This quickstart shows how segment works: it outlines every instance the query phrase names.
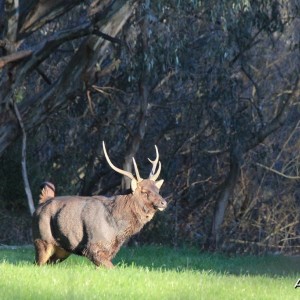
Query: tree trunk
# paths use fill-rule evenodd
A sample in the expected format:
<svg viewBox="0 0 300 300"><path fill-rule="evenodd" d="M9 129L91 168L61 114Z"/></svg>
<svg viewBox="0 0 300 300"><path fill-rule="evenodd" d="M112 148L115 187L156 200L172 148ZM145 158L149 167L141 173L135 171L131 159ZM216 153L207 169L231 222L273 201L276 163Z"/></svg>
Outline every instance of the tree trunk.
<svg viewBox="0 0 300 300"><path fill-rule="evenodd" d="M230 156L230 170L221 190L219 195L216 201L213 218L211 234L210 241L210 247L218 249L220 245L222 237L221 230L229 200L233 193L236 184L238 179L239 173L240 168L239 159L235 151L231 151Z"/></svg>
<svg viewBox="0 0 300 300"><path fill-rule="evenodd" d="M24 125L19 112L16 104L14 102L14 110L20 126L22 133L22 158L21 162L22 168L22 172L24 187L30 212L32 216L35 210L33 199L31 191L27 172L26 159L26 146L27 140L26 133L24 127Z"/></svg>
<svg viewBox="0 0 300 300"><path fill-rule="evenodd" d="M147 123L148 108L149 90L150 90L149 69L148 70L146 60L147 54L149 50L148 43L148 28L149 30L147 12L151 3L147 0L146 0L144 4L144 9L142 15L143 18L140 24L141 31L140 36L142 48L143 60L144 63L142 69L142 73L139 82L139 111L138 120L137 129L134 135L130 146L125 157L125 160L123 165L123 169L132 172L132 158L137 152L144 137L146 131ZM123 177L122 184L122 188L126 190L130 188L131 181L128 177Z"/></svg>

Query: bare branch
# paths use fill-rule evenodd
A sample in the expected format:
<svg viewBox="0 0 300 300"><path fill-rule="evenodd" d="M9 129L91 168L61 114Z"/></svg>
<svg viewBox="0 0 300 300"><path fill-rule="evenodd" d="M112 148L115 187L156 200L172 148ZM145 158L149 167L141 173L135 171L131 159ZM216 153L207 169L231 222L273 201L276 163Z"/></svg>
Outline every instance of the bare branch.
<svg viewBox="0 0 300 300"><path fill-rule="evenodd" d="M48 85L51 85L52 83L48 76L46 75L40 67L37 67L36 70L38 74L39 74Z"/></svg>
<svg viewBox="0 0 300 300"><path fill-rule="evenodd" d="M254 138L250 139L248 143L246 144L244 148L244 152L245 152L255 147L271 134L283 125L286 120L287 116L286 112L289 107L290 107L292 99L296 92L298 88L299 81L299 77L297 77L293 86L292 90L290 90L286 93L281 96L282 97L281 106L275 118L268 124L258 132Z"/></svg>
<svg viewBox="0 0 300 300"><path fill-rule="evenodd" d="M9 12L8 24L7 33L7 39L11 42L16 42L17 40L18 27L19 19L19 9L20 11L19 4L19 0L15 0L13 1L7 1L7 3L10 2L12 2L7 5L7 8Z"/></svg>
<svg viewBox="0 0 300 300"><path fill-rule="evenodd" d="M256 163L256 165L265 169L272 172L285 178L294 180L296 179L300 179L300 176L293 176L287 175L270 167L268 167L259 163Z"/></svg>
<svg viewBox="0 0 300 300"><path fill-rule="evenodd" d="M23 11L24 16L27 14L25 21L23 23L19 33L21 39L29 35L47 23L68 12L74 7L78 5L82 1L76 0L71 1L61 0L52 0L50 1L35 1L35 3L31 3L31 5L27 5L28 11Z"/></svg>
<svg viewBox="0 0 300 300"><path fill-rule="evenodd" d="M88 106L90 111L93 117L94 115L95 117L95 113L93 109L93 104L90 94L90 90L87 90L86 94L87 96L88 102Z"/></svg>
<svg viewBox="0 0 300 300"><path fill-rule="evenodd" d="M122 43L122 41L120 39L116 38L113 37L100 31L96 26L94 30L93 29L93 34L95 34L97 36L102 37L102 38L107 40L113 43L116 43L121 45Z"/></svg>
<svg viewBox="0 0 300 300"><path fill-rule="evenodd" d="M0 69L2 68L9 63L18 61L28 57L32 55L33 51L31 50L23 50L25 51L21 51L5 56L0 58Z"/></svg>

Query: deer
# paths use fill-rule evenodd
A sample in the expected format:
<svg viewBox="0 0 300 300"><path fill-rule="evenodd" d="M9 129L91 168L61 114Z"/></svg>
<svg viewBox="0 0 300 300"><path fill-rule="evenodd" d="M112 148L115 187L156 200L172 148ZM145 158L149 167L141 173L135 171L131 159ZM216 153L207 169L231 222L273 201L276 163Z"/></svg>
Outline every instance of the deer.
<svg viewBox="0 0 300 300"><path fill-rule="evenodd" d="M161 164L158 149L155 144L156 157L153 161L148 159L153 166L147 179L141 178L135 159L132 158L135 174L117 167L112 163L107 153L104 141L102 141L103 151L107 162L114 171L129 178L131 190L129 194L108 197L104 196L54 196L55 188L53 184L45 184L41 192L39 204L33 215L32 230L35 253L35 263L40 266L45 264L61 262L73 254L85 257L98 267L101 266L109 269L114 268L112 260L125 242L131 237L139 232L154 216L156 212L166 210L167 202L159 193L164 180L157 180L161 171Z"/></svg>
<svg viewBox="0 0 300 300"><path fill-rule="evenodd" d="M49 198L53 198L55 195L55 187L53 183L46 181L47 182L43 182L40 186L41 191L39 199L39 204L44 202L45 200Z"/></svg>

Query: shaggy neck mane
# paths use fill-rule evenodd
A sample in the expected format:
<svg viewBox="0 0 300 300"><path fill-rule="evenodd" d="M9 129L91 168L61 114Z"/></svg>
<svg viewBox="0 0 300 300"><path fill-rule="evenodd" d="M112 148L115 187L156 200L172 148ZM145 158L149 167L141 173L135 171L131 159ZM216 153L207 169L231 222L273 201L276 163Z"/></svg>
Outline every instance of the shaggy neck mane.
<svg viewBox="0 0 300 300"><path fill-rule="evenodd" d="M113 216L116 221L125 224L132 229L132 233L136 233L148 222L152 219L154 213L147 211L146 207L142 207L136 195L132 194L128 194L130 195L125 195L117 196L113 202L112 213Z"/></svg>

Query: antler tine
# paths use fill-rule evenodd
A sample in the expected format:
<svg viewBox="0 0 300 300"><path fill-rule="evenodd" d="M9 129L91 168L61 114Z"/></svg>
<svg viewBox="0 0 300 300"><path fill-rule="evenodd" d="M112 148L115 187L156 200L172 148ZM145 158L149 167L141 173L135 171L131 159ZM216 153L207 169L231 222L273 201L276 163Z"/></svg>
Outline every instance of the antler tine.
<svg viewBox="0 0 300 300"><path fill-rule="evenodd" d="M155 174L149 178L150 180L155 181L157 180L160 174L161 170L161 163L159 160L158 168L157 172Z"/></svg>
<svg viewBox="0 0 300 300"><path fill-rule="evenodd" d="M157 146L155 144L156 156L155 160L152 161L152 160L148 158L148 159L153 166L149 176L149 178L150 180L152 176L154 176L158 161L159 161L159 154Z"/></svg>
<svg viewBox="0 0 300 300"><path fill-rule="evenodd" d="M133 156L132 158L134 167L137 180L139 182L143 180L140 176L136 162Z"/></svg>
<svg viewBox="0 0 300 300"><path fill-rule="evenodd" d="M148 157L148 159L152 164L153 166L149 176L149 179L155 181L157 180L160 174L161 170L161 162L159 160L159 154L157 146L155 144L156 156L156 157L154 161L150 160ZM156 171L157 164L159 164L158 166L158 170Z"/></svg>
<svg viewBox="0 0 300 300"><path fill-rule="evenodd" d="M129 172L121 169L113 165L108 156L105 145L104 140L103 142L103 149L105 157L110 167L117 172L128 177L133 180L134 179L135 179L132 173Z"/></svg>

